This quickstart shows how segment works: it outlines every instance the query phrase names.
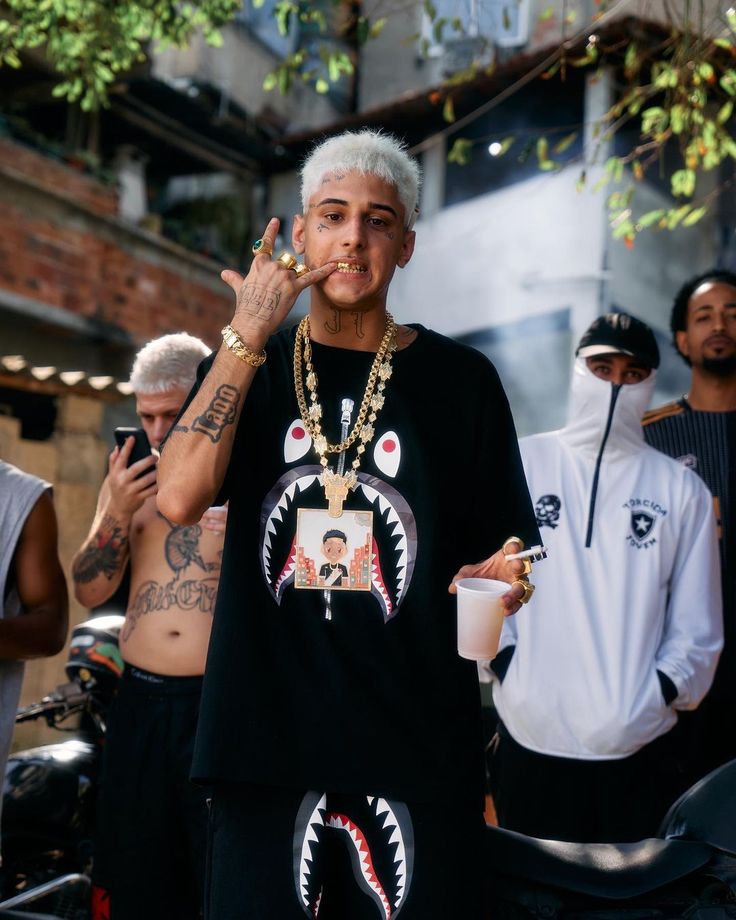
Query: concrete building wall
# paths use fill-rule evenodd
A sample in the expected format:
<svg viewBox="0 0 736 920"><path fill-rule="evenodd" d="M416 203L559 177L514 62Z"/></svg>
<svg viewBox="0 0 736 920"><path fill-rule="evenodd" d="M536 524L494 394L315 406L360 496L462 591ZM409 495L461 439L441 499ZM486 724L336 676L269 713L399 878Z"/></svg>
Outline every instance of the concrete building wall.
<svg viewBox="0 0 736 920"><path fill-rule="evenodd" d="M242 26L232 24L222 29L224 43L221 48L213 48L200 36L196 37L189 48L183 51L171 49L156 54L153 61L153 75L165 81L199 81L219 87L223 93L223 115L227 112L228 98L232 100L249 113L263 120L264 125L287 126L290 131L308 130L329 124L337 118L337 113L327 97L319 95L308 85L296 83L287 95L281 95L278 90L268 91L263 89L264 78L280 62L276 55L248 33Z"/></svg>
<svg viewBox="0 0 736 920"><path fill-rule="evenodd" d="M683 17L683 4L668 5L664 0L638 0L602 11L601 5L592 0L433 0L439 16L460 17L467 26L473 8L478 10L484 36L489 40L481 58L483 66L500 65L516 54L534 54L542 49L553 49L565 41L584 40L598 28L622 17L638 17L650 21L668 22L671 16ZM378 39L367 43L362 51L360 81L360 109L365 110L387 104L404 95L441 85L447 76L447 66L452 60L452 31L446 27L443 35L447 37L444 48L434 44L427 20L423 13L424 3L386 5L385 0L369 0L363 7L369 17L388 16L388 22ZM693 26L715 35L723 27L725 6L717 0L704 0L692 9ZM514 19L523 8L528 27L525 41L506 46L503 33L494 35L488 23ZM411 41L412 36L427 36L433 46L427 55L421 55L419 41Z"/></svg>
<svg viewBox="0 0 736 920"><path fill-rule="evenodd" d="M446 209L417 224L417 247L409 265L396 273L390 295L390 307L399 321L416 321L480 348L494 360L505 383L520 433L525 434L562 424L565 416L571 344L599 312L605 230L599 203L575 192L576 170L570 169L555 175L541 176Z"/></svg>

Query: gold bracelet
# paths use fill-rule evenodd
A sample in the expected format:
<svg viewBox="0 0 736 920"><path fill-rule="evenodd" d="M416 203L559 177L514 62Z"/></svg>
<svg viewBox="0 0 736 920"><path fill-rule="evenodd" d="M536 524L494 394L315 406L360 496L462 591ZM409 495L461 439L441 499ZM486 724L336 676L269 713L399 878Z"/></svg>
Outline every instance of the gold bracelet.
<svg viewBox="0 0 736 920"><path fill-rule="evenodd" d="M221 332L224 343L229 350L246 363L256 368L261 366L266 360L266 354L265 349L260 352L255 352L247 346L235 329L231 325L226 325Z"/></svg>

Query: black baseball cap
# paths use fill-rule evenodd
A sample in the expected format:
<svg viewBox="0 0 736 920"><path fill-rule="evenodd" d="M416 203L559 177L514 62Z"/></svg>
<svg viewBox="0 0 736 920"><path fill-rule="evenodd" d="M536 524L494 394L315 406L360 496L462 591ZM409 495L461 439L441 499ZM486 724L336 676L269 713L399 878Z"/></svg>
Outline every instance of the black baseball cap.
<svg viewBox="0 0 736 920"><path fill-rule="evenodd" d="M595 355L620 353L634 357L650 368L658 368L660 361L659 349L654 335L649 326L631 315L622 312L604 314L595 320L581 338L576 351L576 356L587 358Z"/></svg>

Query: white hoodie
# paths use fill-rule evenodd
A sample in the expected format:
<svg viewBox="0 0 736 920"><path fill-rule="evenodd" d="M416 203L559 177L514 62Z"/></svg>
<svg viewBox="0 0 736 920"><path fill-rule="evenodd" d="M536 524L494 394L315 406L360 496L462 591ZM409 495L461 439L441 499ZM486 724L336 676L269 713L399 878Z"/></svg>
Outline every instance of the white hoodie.
<svg viewBox="0 0 736 920"><path fill-rule="evenodd" d="M721 589L716 531L711 495L697 475L644 443L640 421L654 388L654 372L642 383L617 387L592 375L583 358L576 359L571 392L570 422L561 430L521 439L521 452L542 538L549 551L549 558L535 565L532 579L537 589L529 606L506 621L500 647L517 646L502 683L494 679L494 703L511 736L524 747L543 754L590 760L626 757L673 727L677 709L694 709L710 687L723 640ZM678 693L670 705L666 705L657 670L671 679Z"/></svg>

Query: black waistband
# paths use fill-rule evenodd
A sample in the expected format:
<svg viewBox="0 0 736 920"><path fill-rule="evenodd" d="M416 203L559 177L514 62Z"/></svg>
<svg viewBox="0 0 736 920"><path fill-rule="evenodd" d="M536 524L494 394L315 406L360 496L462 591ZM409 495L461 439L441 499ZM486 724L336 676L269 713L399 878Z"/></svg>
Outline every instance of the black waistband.
<svg viewBox="0 0 736 920"><path fill-rule="evenodd" d="M163 675L147 671L132 665L126 664L123 672L122 679L127 689L136 692L160 694L195 694L200 692L203 679L201 675L187 676L179 676Z"/></svg>

